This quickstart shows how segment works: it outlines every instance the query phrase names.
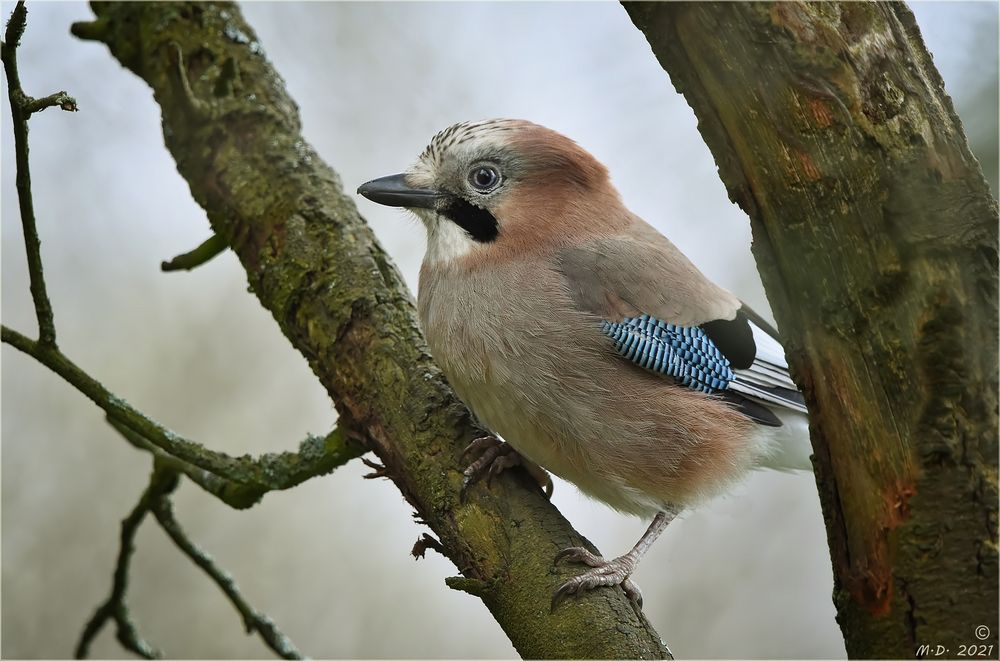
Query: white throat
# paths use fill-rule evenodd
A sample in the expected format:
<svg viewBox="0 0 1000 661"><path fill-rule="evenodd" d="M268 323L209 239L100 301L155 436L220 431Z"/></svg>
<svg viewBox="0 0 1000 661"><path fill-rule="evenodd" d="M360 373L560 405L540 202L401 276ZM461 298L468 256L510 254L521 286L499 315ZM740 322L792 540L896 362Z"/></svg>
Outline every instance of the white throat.
<svg viewBox="0 0 1000 661"><path fill-rule="evenodd" d="M449 220L431 212L427 215L419 214L427 228L427 248L424 261L429 264L443 264L463 257L471 252L477 245L476 241L471 238L465 230Z"/></svg>

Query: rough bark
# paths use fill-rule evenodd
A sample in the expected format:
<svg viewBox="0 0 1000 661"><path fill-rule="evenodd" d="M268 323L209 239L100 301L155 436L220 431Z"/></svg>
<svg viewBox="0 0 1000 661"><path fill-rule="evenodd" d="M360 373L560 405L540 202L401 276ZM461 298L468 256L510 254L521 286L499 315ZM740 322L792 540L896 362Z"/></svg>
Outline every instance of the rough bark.
<svg viewBox="0 0 1000 661"><path fill-rule="evenodd" d="M797 382L807 395L818 485L826 521L835 578L834 600L850 657L913 658L921 644L942 645L955 657L966 643L997 644L998 600L997 518L997 208L910 12L903 3L779 3L628 3L626 9L677 88L692 106L730 196L751 217L753 249ZM975 636L977 624L992 630L983 640Z"/></svg>
<svg viewBox="0 0 1000 661"><path fill-rule="evenodd" d="M97 21L74 25L76 36L106 42L115 58L149 84L161 109L165 142L198 203L206 210L213 230L235 251L247 272L250 287L296 349L304 355L338 407L341 427L361 432L385 466L385 472L439 538L445 552L467 578L449 581L449 585L479 595L524 657L651 658L669 653L646 619L631 606L620 589L598 590L549 615L550 595L571 570L553 570L552 558L559 549L582 541L527 477L514 470L494 482L492 488L473 487L466 503L460 503L461 450L478 432L429 356L415 320L413 302L398 273L343 189L337 176L301 137L298 110L236 6L218 3L94 3Z"/></svg>

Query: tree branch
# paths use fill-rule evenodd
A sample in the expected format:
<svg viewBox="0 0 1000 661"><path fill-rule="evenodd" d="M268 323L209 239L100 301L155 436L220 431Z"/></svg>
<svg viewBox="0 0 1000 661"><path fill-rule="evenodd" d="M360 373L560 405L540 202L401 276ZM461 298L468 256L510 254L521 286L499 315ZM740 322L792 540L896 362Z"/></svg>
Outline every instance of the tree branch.
<svg viewBox="0 0 1000 661"><path fill-rule="evenodd" d="M127 649L145 658L160 658L160 653L142 638L129 613L126 603L130 562L135 550L135 536L147 513L151 512L174 543L218 585L243 618L247 633L257 632L268 647L283 658L296 659L304 658L289 638L265 615L258 612L246 602L230 574L216 565L212 558L191 541L173 515L172 505L169 497L179 484L179 472L155 458L149 484L135 507L122 523L120 549L115 569L111 594L97 609L83 630L75 652L76 658L86 658L93 640L110 618L116 622L118 640Z"/></svg>
<svg viewBox="0 0 1000 661"><path fill-rule="evenodd" d="M170 272L180 270L191 270L206 263L225 250L228 246L222 238L213 234L196 248L161 263L161 271Z"/></svg>
<svg viewBox="0 0 1000 661"><path fill-rule="evenodd" d="M204 490L236 509L248 508L259 502L266 490L259 487L238 483L192 465L165 452L123 424L107 416L106 421L124 438L136 448L150 453L158 464L184 475Z"/></svg>
<svg viewBox="0 0 1000 661"><path fill-rule="evenodd" d="M30 115L45 109L45 108L57 106L64 111L77 112L78 108L76 100L64 91L60 91L42 98L28 100L24 107L25 112Z"/></svg>
<svg viewBox="0 0 1000 661"><path fill-rule="evenodd" d="M921 642L956 648L969 640L976 623L998 620L997 493L997 231L997 208L910 11L903 2L771 3L625 3L626 10L697 115L701 133L714 156L730 195L750 216L755 257L787 351L787 357L808 404L818 484L834 564L835 602L850 658L912 658ZM983 643L998 643L995 629Z"/></svg>
<svg viewBox="0 0 1000 661"><path fill-rule="evenodd" d="M231 575L217 566L211 556L196 546L188 537L173 515L172 505L168 497L160 497L154 504L153 511L160 525L177 546L217 584L240 614L243 619L247 634L257 632L270 649L283 658L288 659L302 659L302 655L288 637L280 631L270 618L258 612L246 602Z"/></svg>
<svg viewBox="0 0 1000 661"><path fill-rule="evenodd" d="M54 320L45 285L31 193L26 121L32 113L57 105L66 110L76 110L76 102L63 91L38 100L27 96L21 91L15 53L26 24L26 8L19 1L9 21L2 46L2 58L10 87L10 101L14 123L18 190L30 275L31 290L39 326L39 341L34 341L4 326L1 340L36 358L105 409L110 423L131 443L154 454L154 468L149 484L138 504L122 524L120 548L110 597L97 610L84 628L76 649L76 657L85 657L95 636L110 618L116 621L118 639L125 648L145 658L156 658L160 654L142 638L130 616L125 601L129 569L136 532L150 508L174 542L217 582L242 615L249 631L257 631L268 646L285 658L302 658L293 644L267 617L255 611L241 596L232 579L188 539L174 518L168 496L176 487L181 472L233 507L249 507L270 490L288 488L316 475L327 473L366 450L355 435L342 432L339 427L324 438L309 437L301 444L299 453L269 454L255 461L247 457L237 459L208 451L167 431L124 403L65 357L56 346ZM223 470L235 466L241 467L254 482L247 484L243 477ZM202 468L169 453L168 449L194 459ZM211 257L203 250L196 257L204 261ZM204 465L223 471L223 476L211 472Z"/></svg>
<svg viewBox="0 0 1000 661"><path fill-rule="evenodd" d="M597 551L574 531L522 471L508 471L487 487L473 487L465 503L458 502L462 479L461 449L480 433L431 360L416 323L412 301L398 273L330 169L303 139L296 107L236 6L222 3L95 3L96 22L73 25L74 35L106 42L115 58L150 84L163 113L164 138L195 198L205 208L214 232L225 240L246 268L251 288L311 366L337 405L341 421L365 433L388 475L434 531L447 555L468 578L482 583L481 597L523 657L654 658L669 655L659 636L618 588L595 590L549 615L549 597L572 570L553 569L553 554L557 549L580 544ZM196 76L190 54L199 52ZM226 38L235 32L247 39Z"/></svg>
<svg viewBox="0 0 1000 661"><path fill-rule="evenodd" d="M204 490L235 509L246 509L258 503L267 492L290 489L309 479L330 473L338 467L368 451L360 441L347 439L348 434L338 427L324 437L310 435L300 443L298 452L284 452L277 454L267 454L254 460L260 473L271 475L273 480L270 486L242 483L197 467L164 451L122 423L109 417L107 422L136 448L150 452L160 464L183 474Z"/></svg>
<svg viewBox="0 0 1000 661"><path fill-rule="evenodd" d="M131 432L125 437L134 444L144 448L150 444L175 460L174 465L204 488L235 508L246 508L257 502L268 491L288 489L310 478L325 474L367 451L356 435L339 426L325 437L310 436L302 442L298 453L267 454L257 459L247 455L235 457L208 449L165 428L149 418L106 389L102 384L78 367L56 348L33 341L3 325L0 329L0 340L31 356L50 369L91 400L107 414L110 423L121 432Z"/></svg>
<svg viewBox="0 0 1000 661"><path fill-rule="evenodd" d="M75 658L86 658L93 640L109 619L114 619L117 626L117 638L125 648L145 658L152 659L160 657L160 653L142 638L130 616L125 600L128 586L130 561L135 549L134 542L139 526L157 502L175 489L178 483L176 472L153 469L149 483L132 512L122 521L120 547L113 578L112 590L107 600L99 606L83 630L75 652Z"/></svg>
<svg viewBox="0 0 1000 661"><path fill-rule="evenodd" d="M73 111L77 109L75 100L62 92L40 99L34 99L26 95L21 87L16 56L20 40L25 28L27 12L23 0L18 2L7 24L0 57L3 63L7 80L15 147L16 185L26 249L31 291L39 329L39 343L48 346L56 346L56 335L52 307L46 290L40 254L40 239L37 231L31 191L30 171L28 160L28 120L31 114L56 104L64 110Z"/></svg>

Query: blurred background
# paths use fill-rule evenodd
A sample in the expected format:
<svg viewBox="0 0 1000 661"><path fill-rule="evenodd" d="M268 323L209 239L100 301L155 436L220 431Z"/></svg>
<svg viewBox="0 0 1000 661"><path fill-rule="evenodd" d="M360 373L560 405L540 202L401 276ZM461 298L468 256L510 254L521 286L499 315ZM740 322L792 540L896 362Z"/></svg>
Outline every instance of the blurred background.
<svg viewBox="0 0 1000 661"><path fill-rule="evenodd" d="M211 447L236 454L293 449L307 433L326 433L335 423L334 409L303 358L290 347L269 315L246 290L245 273L229 252L193 272L162 274L159 261L190 249L209 236L208 224L163 146L158 109L146 84L119 66L103 46L71 38L69 24L92 16L84 3L34 3L19 58L23 85L35 97L65 89L79 101L80 113L47 110L30 121L34 194L49 289L63 350L104 384L158 421ZM728 198L691 113L618 3L345 3L245 3L242 9L301 108L306 137L342 177L348 191L370 178L399 171L413 160L436 131L459 120L504 116L530 119L568 134L606 163L629 206L670 236L706 274L763 312L768 308L751 256L748 221ZM422 531L392 484L360 479L367 469L355 461L334 474L267 497L251 511L234 512L187 483L176 497L177 515L192 537L232 572L252 604L272 617L306 654L316 657L512 657L516 653L480 601L443 585L458 570L435 552L416 562L408 552ZM90 402L31 360L5 345L2 358L2 656L53 658L70 656L83 625L109 591L121 522L145 486L151 460L116 436ZM683 515L655 545L636 573L649 617L679 657L839 658L845 655L831 600L832 579L821 513L812 474L758 473L728 495ZM174 657L271 657L257 638L244 635L239 617L219 592L149 520L139 533L129 596L133 614L148 639ZM911 5L995 192L997 176L997 3L916 3ZM15 192L11 131L4 100L2 133L2 315L5 325L36 335ZM616 514L560 482L553 501L608 556L630 549L646 524ZM359 206L415 291L424 240L422 228L404 214L359 199ZM95 657L125 657L108 626L92 649ZM727 237L707 248L706 235ZM5 22L13 4L1 5Z"/></svg>

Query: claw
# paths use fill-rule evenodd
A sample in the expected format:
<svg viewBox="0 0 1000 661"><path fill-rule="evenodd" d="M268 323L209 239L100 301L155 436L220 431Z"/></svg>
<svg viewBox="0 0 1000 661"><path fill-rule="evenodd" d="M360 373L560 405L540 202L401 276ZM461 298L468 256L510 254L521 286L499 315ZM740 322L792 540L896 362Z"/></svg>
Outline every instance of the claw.
<svg viewBox="0 0 1000 661"><path fill-rule="evenodd" d="M479 458L472 462L463 472L464 476L460 493L460 500L464 503L468 487L480 479L485 471L489 470L496 459L503 454L503 448L508 448L507 452L511 451L507 445L494 436L484 436L475 439L464 449L461 456L464 457L473 452L481 452Z"/></svg>
<svg viewBox="0 0 1000 661"><path fill-rule="evenodd" d="M559 552L554 559L554 563L557 564L563 560L585 564L591 567L600 567L606 562L599 556L582 547L569 547Z"/></svg>
<svg viewBox="0 0 1000 661"><path fill-rule="evenodd" d="M521 458L516 452L511 451L505 454L501 454L493 460L489 469L487 477L487 486L491 485L493 478L502 472L507 469L521 464Z"/></svg>
<svg viewBox="0 0 1000 661"><path fill-rule="evenodd" d="M559 587L553 595L551 606L553 610L570 595L577 595L597 587L620 585L629 599L641 607L642 600L640 588L628 577L635 568L636 560L628 555L608 561L582 547L570 547L559 552L554 559L555 563L565 560L589 565L590 569L568 580Z"/></svg>
<svg viewBox="0 0 1000 661"><path fill-rule="evenodd" d="M362 457L362 462L368 467L373 469L373 471L364 475L363 479L375 479L383 477L389 477L387 468L384 465L371 461L366 458Z"/></svg>
<svg viewBox="0 0 1000 661"><path fill-rule="evenodd" d="M643 599L641 591L637 585L630 578L626 578L620 585L629 599L641 610L643 603Z"/></svg>
<svg viewBox="0 0 1000 661"><path fill-rule="evenodd" d="M473 453L480 453L479 457L462 472L464 476L459 498L464 502L467 488L486 475L488 487L492 484L493 478L509 468L516 466L523 466L537 482L544 492L547 498L551 498L553 484L547 472L532 462L525 459L509 445L492 434L474 439L462 452L461 458Z"/></svg>
<svg viewBox="0 0 1000 661"><path fill-rule="evenodd" d="M579 587L567 582L557 589L553 595L550 606L550 613L554 612L559 604L563 602L568 596L577 594Z"/></svg>
<svg viewBox="0 0 1000 661"><path fill-rule="evenodd" d="M485 435L487 436L477 437L464 448L461 457L463 458L473 451L484 452L489 448L497 446L500 442L495 436L491 435Z"/></svg>
<svg viewBox="0 0 1000 661"><path fill-rule="evenodd" d="M550 500L554 491L554 483L551 477L547 471L538 465L522 456L518 455L520 459L518 463L522 466L535 481L543 492L546 498Z"/></svg>
<svg viewBox="0 0 1000 661"><path fill-rule="evenodd" d="M641 557L678 513L676 508L669 506L657 513L649 527L631 551L620 557L607 561L582 547L570 547L559 552L554 559L556 563L562 560L578 562L588 565L590 569L568 580L557 589L552 598L551 608L553 609L570 594L577 594L596 587L620 585L629 599L640 608L642 607L642 595L638 587L630 578Z"/></svg>

